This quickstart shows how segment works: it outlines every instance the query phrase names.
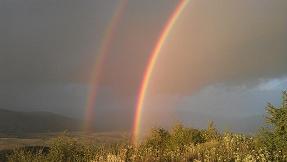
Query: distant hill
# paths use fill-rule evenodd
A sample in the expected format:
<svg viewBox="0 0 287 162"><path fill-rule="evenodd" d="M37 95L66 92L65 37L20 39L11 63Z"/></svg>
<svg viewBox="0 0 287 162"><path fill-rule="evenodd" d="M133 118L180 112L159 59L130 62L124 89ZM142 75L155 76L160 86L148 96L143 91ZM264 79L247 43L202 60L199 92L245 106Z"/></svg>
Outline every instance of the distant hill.
<svg viewBox="0 0 287 162"><path fill-rule="evenodd" d="M0 135L19 135L32 133L55 132L57 132L67 130L73 131L80 130L82 126L82 122L79 120L48 112L19 112L2 109L0 109Z"/></svg>

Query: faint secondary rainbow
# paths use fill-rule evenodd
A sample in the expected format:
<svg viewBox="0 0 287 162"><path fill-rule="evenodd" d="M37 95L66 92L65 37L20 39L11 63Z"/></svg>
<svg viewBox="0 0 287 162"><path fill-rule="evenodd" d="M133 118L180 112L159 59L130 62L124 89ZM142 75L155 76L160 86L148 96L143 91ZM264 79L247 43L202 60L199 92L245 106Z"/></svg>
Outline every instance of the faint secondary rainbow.
<svg viewBox="0 0 287 162"><path fill-rule="evenodd" d="M89 131L91 128L95 117L95 113L94 111L96 103L96 99L98 87L103 66L104 63L112 43L116 30L124 12L128 2L128 0L120 0L118 5L107 28L105 32L105 34L98 51L97 54L96 60L93 68L93 72L91 77L91 81L90 81L92 86L89 92L88 98L86 106L85 116L84 129L85 131Z"/></svg>
<svg viewBox="0 0 287 162"><path fill-rule="evenodd" d="M140 88L139 92L139 96L137 102L135 113L133 131L132 137L132 141L135 145L138 141L139 135L140 134L141 122L141 117L148 88L153 71L159 56L161 50L165 42L165 41L173 27L177 20L180 16L182 12L187 5L189 1L190 0L180 0L175 9L167 21L166 24L163 29L159 36L158 40L155 46L150 55L144 74L142 82Z"/></svg>

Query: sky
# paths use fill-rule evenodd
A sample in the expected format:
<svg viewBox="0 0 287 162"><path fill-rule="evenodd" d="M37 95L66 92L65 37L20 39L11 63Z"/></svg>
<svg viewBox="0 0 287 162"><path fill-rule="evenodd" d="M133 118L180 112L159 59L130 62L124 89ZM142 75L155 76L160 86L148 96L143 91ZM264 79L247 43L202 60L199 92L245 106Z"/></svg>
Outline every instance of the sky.
<svg viewBox="0 0 287 162"><path fill-rule="evenodd" d="M244 0L240 1L232 0L209 1L205 0L192 0L175 24L163 47L152 78L143 119L147 120L163 120L181 112L196 112L226 116L250 116L264 113L267 101L279 105L281 92L287 87L287 2L283 0ZM11 0L0 0L0 108L23 111L48 111L79 118L83 118L91 85L90 81L98 53L97 52L106 33L105 32L119 1L109 0L94 1L90 0L29 0L25 1ZM132 122L136 99L143 74L150 53L154 46L162 28L178 2L173 0L130 0L127 5L118 24L104 62L95 108L97 115L97 122L113 125Z"/></svg>

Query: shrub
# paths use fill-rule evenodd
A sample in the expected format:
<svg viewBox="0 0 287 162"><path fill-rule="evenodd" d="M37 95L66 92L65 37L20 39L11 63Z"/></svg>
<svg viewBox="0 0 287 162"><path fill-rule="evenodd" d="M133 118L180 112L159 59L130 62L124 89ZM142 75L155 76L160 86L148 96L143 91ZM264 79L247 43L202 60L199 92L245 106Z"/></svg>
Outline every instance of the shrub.
<svg viewBox="0 0 287 162"><path fill-rule="evenodd" d="M259 147L263 147L267 149L268 151L273 152L280 152L280 154L286 154L287 152L287 92L285 91L284 91L282 96L282 104L278 107L276 107L270 103L268 103L267 108L267 113L268 113L266 118L267 128L263 128L259 133L257 137L257 143Z"/></svg>

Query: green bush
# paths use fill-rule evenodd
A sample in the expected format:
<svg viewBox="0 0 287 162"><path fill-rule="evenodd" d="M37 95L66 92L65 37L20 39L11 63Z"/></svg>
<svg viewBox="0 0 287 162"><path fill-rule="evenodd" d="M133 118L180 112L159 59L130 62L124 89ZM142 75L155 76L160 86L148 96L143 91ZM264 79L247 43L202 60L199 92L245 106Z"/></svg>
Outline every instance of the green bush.
<svg viewBox="0 0 287 162"><path fill-rule="evenodd" d="M262 129L258 134L257 139L257 144L259 147L263 147L267 149L270 152L276 152L271 154L275 157L279 153L282 155L287 153L287 92L285 91L284 90L282 100L282 104L278 107L276 107L270 103L268 103L267 108L267 113L268 113L266 118L267 128Z"/></svg>

